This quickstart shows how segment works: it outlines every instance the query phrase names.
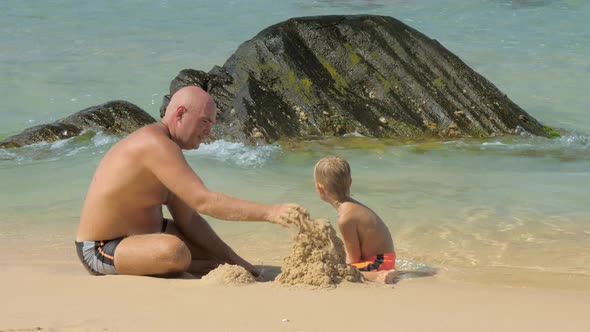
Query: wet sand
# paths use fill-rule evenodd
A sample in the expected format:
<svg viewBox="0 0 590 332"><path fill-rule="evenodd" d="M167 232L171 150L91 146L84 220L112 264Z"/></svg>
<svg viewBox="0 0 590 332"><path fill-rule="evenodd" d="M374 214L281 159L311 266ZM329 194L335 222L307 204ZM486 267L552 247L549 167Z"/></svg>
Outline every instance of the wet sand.
<svg viewBox="0 0 590 332"><path fill-rule="evenodd" d="M52 260L40 257L27 261L1 260L0 265L1 276L0 289L0 331L171 331L194 330L217 331L396 331L586 331L590 329L587 305L590 301L590 292L489 286L450 281L440 276L404 278L394 285L342 282L335 288L326 289L285 286L270 281L280 272L280 266L264 266L267 281L251 283L212 283L197 279L165 279L145 277L115 276L96 277L85 274L73 252Z"/></svg>

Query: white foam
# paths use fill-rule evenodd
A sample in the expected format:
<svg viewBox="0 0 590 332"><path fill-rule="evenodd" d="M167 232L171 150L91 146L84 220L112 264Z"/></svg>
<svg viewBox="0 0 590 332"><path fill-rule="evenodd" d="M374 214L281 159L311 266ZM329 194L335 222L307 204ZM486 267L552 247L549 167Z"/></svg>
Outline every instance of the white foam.
<svg viewBox="0 0 590 332"><path fill-rule="evenodd" d="M498 141L494 142L486 142L482 143L482 146L503 146L507 145Z"/></svg>
<svg viewBox="0 0 590 332"><path fill-rule="evenodd" d="M190 155L207 156L225 162L229 162L238 166L245 167L260 167L262 166L280 151L280 146L276 145L249 146L242 143L229 142L222 140L218 140L208 144L201 144L198 150L188 151L185 152L186 155Z"/></svg>
<svg viewBox="0 0 590 332"><path fill-rule="evenodd" d="M51 142L50 149L53 150L60 149L66 147L64 146L68 145L71 139L70 137L69 139L67 139L56 141L52 143Z"/></svg>
<svg viewBox="0 0 590 332"><path fill-rule="evenodd" d="M365 136L356 131L348 133L347 133L342 136L349 137L349 136L356 137L365 137Z"/></svg>
<svg viewBox="0 0 590 332"><path fill-rule="evenodd" d="M13 160L17 159L17 154L13 152L6 149L0 149L0 160Z"/></svg>
<svg viewBox="0 0 590 332"><path fill-rule="evenodd" d="M119 139L117 136L105 134L102 132L98 132L92 139L92 141L95 147L101 146L114 143L115 142Z"/></svg>
<svg viewBox="0 0 590 332"><path fill-rule="evenodd" d="M65 154L65 155L69 157L73 156L77 154L81 151L86 150L90 147L86 146L80 146L82 147L75 148Z"/></svg>

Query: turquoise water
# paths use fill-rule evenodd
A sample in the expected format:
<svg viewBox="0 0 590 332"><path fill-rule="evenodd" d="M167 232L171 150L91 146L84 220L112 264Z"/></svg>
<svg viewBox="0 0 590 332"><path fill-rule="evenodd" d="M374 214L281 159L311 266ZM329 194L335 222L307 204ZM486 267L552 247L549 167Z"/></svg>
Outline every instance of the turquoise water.
<svg viewBox="0 0 590 332"><path fill-rule="evenodd" d="M334 221L335 212L316 197L311 174L315 160L329 153L348 157L353 169L353 195L383 216L392 231L403 269L432 266L450 278L521 285L550 285L565 282L590 289L590 125L588 92L590 88L590 5L585 1L425 1L258 1L103 1L0 2L0 117L0 139L15 134L28 127L62 118L84 108L119 98L133 102L156 117L162 98L175 74L185 68L207 70L224 62L240 44L268 26L294 16L367 13L392 16L436 39L500 88L521 107L547 125L564 129L564 136L556 140L526 137L479 140L431 141L375 140L354 137L281 146L252 147L218 141L187 154L187 158L209 187L240 197L268 202L297 201L308 207L314 217L326 217ZM26 257L47 247L69 250L86 189L96 166L104 152L120 138L99 135L84 143L73 140L0 151L0 241L5 247L0 262ZM213 226L248 260L278 264L289 249L292 233L263 223L231 223L214 221ZM21 243L36 243L33 247L23 248Z"/></svg>

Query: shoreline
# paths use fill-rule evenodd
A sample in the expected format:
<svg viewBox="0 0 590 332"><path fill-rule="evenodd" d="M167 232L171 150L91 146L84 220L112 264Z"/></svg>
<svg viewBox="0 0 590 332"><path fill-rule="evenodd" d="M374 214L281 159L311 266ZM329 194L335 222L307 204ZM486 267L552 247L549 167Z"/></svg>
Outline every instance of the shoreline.
<svg viewBox="0 0 590 332"><path fill-rule="evenodd" d="M434 274L405 271L403 264L399 266L400 278L394 286L374 283L353 284L345 282L332 289L282 286L268 281L245 285L217 284L198 279L171 279L123 276L89 276L79 262L74 249L71 228L67 227L44 236L37 232L15 237L5 233L0 238L4 244L0 265L1 277L0 332L31 331L161 331L165 330L250 331L341 331L405 329L411 331L431 331L435 329L445 331L585 331L590 329L586 307L590 300L590 283L584 278L569 280L567 275L556 281L541 273L530 274L521 285L513 279L511 287L502 283L513 278L514 269L495 271L448 267L441 268ZM276 247L274 241L256 242L259 237L219 233L244 257L259 267L264 266L269 281L280 272L281 260L289 253L291 244L284 242ZM289 233L285 233L276 240L289 239Z"/></svg>
<svg viewBox="0 0 590 332"><path fill-rule="evenodd" d="M0 264L3 272L0 286L2 318L0 322L0 331L124 331L133 330L152 331L197 329L215 331L342 331L364 330L387 331L394 329L429 331L436 329L444 331L584 331L590 328L586 305L590 300L590 293L547 289L517 288L478 285L448 280L436 276L401 280L392 286L373 283L353 284L345 282L332 289L313 289L302 287L287 287L267 282L241 285L213 284L197 279L170 279L124 276L91 276L72 262L59 260L53 264L28 262Z"/></svg>
<svg viewBox="0 0 590 332"><path fill-rule="evenodd" d="M582 273L568 273L516 267L471 267L438 265L413 261L411 257L399 256L397 264L399 275L398 280L402 283L410 279L425 279L434 278L445 281L462 283L476 287L518 288L544 290L581 292L590 294L590 276ZM21 266L55 269L63 269L74 275L85 272L75 253L73 230L68 228L63 228L49 235L34 231L16 237L12 234L0 234L0 240L3 244L2 255L0 259L0 267ZM274 239L267 237L260 233L247 233L232 233L219 230L218 234L245 259L258 266L268 266L275 270L280 269L283 263L283 259L291 253L291 237L293 232L278 233Z"/></svg>

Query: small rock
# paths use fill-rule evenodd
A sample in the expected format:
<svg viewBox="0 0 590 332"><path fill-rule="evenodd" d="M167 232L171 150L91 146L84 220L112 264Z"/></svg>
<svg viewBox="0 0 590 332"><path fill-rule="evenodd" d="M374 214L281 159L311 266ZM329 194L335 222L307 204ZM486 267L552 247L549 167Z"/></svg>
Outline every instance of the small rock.
<svg viewBox="0 0 590 332"><path fill-rule="evenodd" d="M302 111L301 110L298 114L301 121L306 121L308 120L308 116L307 116L306 112Z"/></svg>
<svg viewBox="0 0 590 332"><path fill-rule="evenodd" d="M264 134L259 131L258 128L254 128L252 135L255 138L264 138Z"/></svg>

